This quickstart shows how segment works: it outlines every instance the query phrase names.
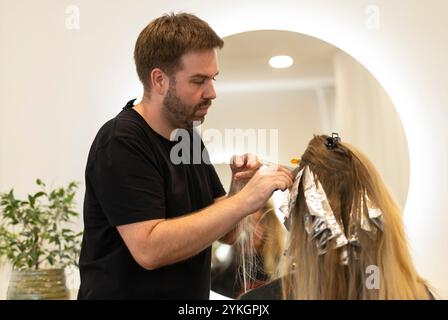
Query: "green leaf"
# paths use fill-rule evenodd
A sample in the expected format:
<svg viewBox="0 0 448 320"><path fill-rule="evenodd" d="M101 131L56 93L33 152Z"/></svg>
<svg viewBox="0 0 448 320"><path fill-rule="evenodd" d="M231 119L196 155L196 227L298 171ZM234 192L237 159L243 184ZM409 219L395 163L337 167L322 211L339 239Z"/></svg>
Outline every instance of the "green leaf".
<svg viewBox="0 0 448 320"><path fill-rule="evenodd" d="M35 200L36 199L45 195L46 193L42 191L38 192L34 195Z"/></svg>
<svg viewBox="0 0 448 320"><path fill-rule="evenodd" d="M35 198L33 196L29 195L28 196L28 200L31 207L33 208L35 203Z"/></svg>
<svg viewBox="0 0 448 320"><path fill-rule="evenodd" d="M0 194L0 257L6 257L16 269L34 268L43 262L50 264L76 265L80 249L82 232L77 233L68 227L73 223L72 219L80 215L75 208L74 201L76 193L77 183L71 181L66 188L57 188L49 191L43 188L34 194L29 194L26 200L16 199L14 195L14 188L7 193ZM36 184L45 188L45 183L38 178ZM8 231L6 227L10 228L12 232Z"/></svg>
<svg viewBox="0 0 448 320"><path fill-rule="evenodd" d="M69 210L68 213L70 215L74 217L80 216L79 215L79 213L71 210Z"/></svg>

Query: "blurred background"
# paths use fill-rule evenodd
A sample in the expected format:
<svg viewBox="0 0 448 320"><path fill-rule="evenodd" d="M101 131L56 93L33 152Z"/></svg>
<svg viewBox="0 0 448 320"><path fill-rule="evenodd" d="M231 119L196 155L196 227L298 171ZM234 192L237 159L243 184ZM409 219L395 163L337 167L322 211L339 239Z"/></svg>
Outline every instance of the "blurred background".
<svg viewBox="0 0 448 320"><path fill-rule="evenodd" d="M337 131L344 141L350 142L366 153L377 166L402 208L406 200L409 180L409 156L406 137L399 117L393 104L385 91L375 78L358 62L346 53L332 45L321 40L302 34L283 31L253 31L226 37L224 49L219 52L220 73L218 77L216 86L218 97L214 102L210 113L202 127L203 132L209 129L218 129L225 140L225 130L238 129L248 132L252 130L265 129L269 138L269 129L278 130L278 162L289 166L291 158L301 156L313 134L329 134ZM238 147L235 140L233 150L225 150L224 154L211 152L211 158L214 162L225 186L230 184L228 165L219 163L228 161L232 154L250 151L248 139L246 143ZM271 58L280 55L292 57L293 65L283 68L274 68L268 63Z"/></svg>

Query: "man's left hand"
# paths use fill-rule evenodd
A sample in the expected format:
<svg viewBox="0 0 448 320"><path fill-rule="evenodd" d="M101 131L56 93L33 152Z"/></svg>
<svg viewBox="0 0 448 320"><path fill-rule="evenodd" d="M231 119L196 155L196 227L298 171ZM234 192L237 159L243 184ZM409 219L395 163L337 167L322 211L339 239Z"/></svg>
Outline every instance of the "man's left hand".
<svg viewBox="0 0 448 320"><path fill-rule="evenodd" d="M243 155L237 155L233 156L230 163L230 167L232 171L232 180L245 184L249 181L261 166L262 164L256 155L247 153Z"/></svg>

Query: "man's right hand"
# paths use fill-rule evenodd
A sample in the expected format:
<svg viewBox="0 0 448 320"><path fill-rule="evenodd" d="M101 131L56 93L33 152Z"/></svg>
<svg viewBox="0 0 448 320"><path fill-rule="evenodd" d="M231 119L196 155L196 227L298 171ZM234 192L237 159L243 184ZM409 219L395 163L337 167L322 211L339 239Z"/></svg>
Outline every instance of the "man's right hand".
<svg viewBox="0 0 448 320"><path fill-rule="evenodd" d="M235 196L242 205L243 206L242 210L248 214L252 213L260 209L272 195L275 190L280 190L284 191L292 186L294 178L289 170L280 166L267 167L263 167L257 171L255 175L251 178L244 188L239 192Z"/></svg>

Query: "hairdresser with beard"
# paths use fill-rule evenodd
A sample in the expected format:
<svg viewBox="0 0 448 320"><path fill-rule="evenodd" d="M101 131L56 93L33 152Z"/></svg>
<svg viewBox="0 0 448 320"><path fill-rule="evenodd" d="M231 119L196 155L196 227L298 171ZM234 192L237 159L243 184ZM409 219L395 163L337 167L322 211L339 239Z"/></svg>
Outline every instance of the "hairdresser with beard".
<svg viewBox="0 0 448 320"><path fill-rule="evenodd" d="M232 183L229 194L225 192L214 168L209 164L207 151L200 139L201 153L200 161L193 161L183 149L182 162L173 161L171 152L179 141L170 139L177 129L183 129L191 140L198 137L193 128L194 122L202 123L216 95L213 82L218 73L217 50L223 47L223 41L205 22L190 14L170 14L153 20L140 34L136 42L134 54L137 72L144 88L143 99L135 105L132 99L116 117L107 122L99 131L90 149L85 173L86 189L84 204L84 232L80 260L81 284L77 299L208 299L210 290L211 244L217 240L230 244L237 239L239 221L262 207L276 189L284 190L292 186L292 177L289 171L281 167L268 174L261 174L259 160L248 155L234 157L231 163Z"/></svg>

